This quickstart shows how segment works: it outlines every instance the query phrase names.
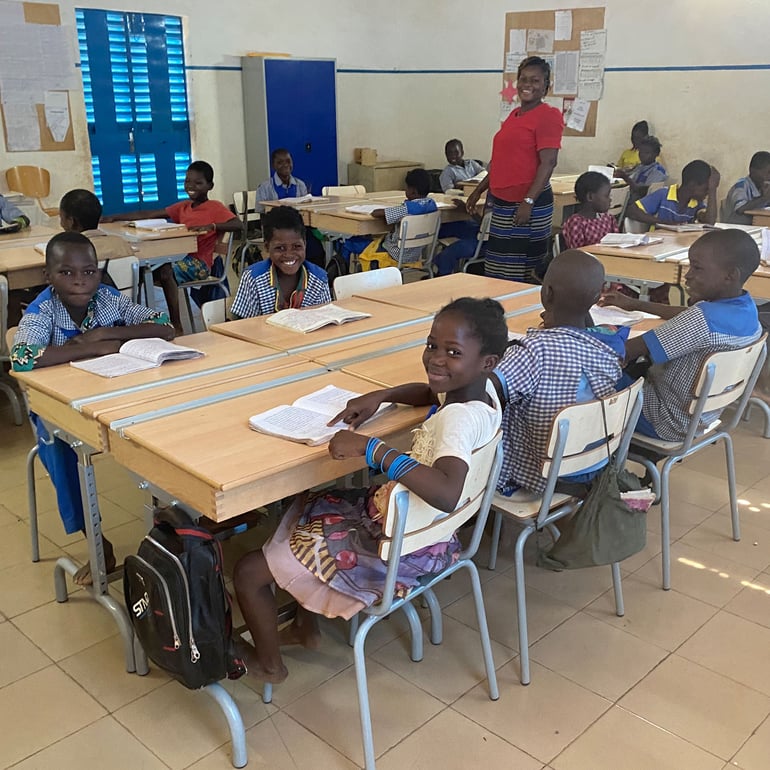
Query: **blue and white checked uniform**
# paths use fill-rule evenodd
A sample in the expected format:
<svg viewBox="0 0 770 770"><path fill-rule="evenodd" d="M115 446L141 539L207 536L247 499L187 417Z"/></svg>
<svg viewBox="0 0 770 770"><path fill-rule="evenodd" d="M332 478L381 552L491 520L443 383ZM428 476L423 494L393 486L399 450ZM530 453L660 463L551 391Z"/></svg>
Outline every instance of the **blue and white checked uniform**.
<svg viewBox="0 0 770 770"><path fill-rule="evenodd" d="M752 200L761 197L761 192L751 178L747 176L741 179L730 188L722 205L720 221L733 224L739 224L752 225L752 216L747 214L738 214L737 209L741 208Z"/></svg>
<svg viewBox="0 0 770 770"><path fill-rule="evenodd" d="M276 273L271 261L268 259L252 265L243 273L231 310L232 315L242 318L273 314L282 308L278 307L279 297L279 290ZM327 273L319 267L306 261L303 265L299 274L298 287L303 288L304 294L300 307L307 307L331 302L331 297Z"/></svg>
<svg viewBox="0 0 770 770"><path fill-rule="evenodd" d="M550 329L530 329L522 340L512 343L495 372L507 397L502 420L504 456L498 490L505 494L520 488L541 494L546 486L542 471L547 452L547 445L554 416L565 406L610 395L621 375L621 361L624 356L626 329L616 333L613 328L580 329L569 327L558 327Z"/></svg>
<svg viewBox="0 0 770 770"><path fill-rule="evenodd" d="M698 302L654 330L646 332L643 337L653 364L648 371L644 387L643 415L661 439L673 441L684 440L690 420L688 412L694 385L706 356L717 351L735 349L749 344L759 338L761 331L756 306L750 295L744 290L738 298ZM704 413L699 430L703 429L719 417L721 410Z"/></svg>

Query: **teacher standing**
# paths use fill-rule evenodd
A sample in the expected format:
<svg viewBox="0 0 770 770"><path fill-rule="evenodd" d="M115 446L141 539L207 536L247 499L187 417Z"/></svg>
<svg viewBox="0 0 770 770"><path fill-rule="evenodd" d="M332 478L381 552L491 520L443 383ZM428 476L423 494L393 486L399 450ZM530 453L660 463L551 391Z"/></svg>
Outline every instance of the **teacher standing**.
<svg viewBox="0 0 770 770"><path fill-rule="evenodd" d="M518 68L517 87L520 106L513 110L494 137L488 175L468 197L467 210L472 214L481 195L488 189L492 216L490 234L486 249L485 274L491 277L530 282L544 269L553 217L553 196L549 179L556 166L564 127L562 112L542 102L550 87L550 66L543 58L533 56L523 60Z"/></svg>

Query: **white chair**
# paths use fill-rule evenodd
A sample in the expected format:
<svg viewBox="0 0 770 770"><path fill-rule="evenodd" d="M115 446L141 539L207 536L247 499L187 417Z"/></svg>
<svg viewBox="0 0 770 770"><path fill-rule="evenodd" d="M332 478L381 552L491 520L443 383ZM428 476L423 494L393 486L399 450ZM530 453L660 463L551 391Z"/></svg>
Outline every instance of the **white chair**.
<svg viewBox="0 0 770 770"><path fill-rule="evenodd" d="M566 407L554 416L542 472L547 482L542 497L521 491L508 498L497 493L491 502L495 515L488 569L495 569L503 515L523 527L517 538L514 555L520 659L520 681L524 686L530 683L529 646L524 569L524 547L531 534L547 529L557 537L556 521L578 510L582 500L555 491L559 477L579 474L607 459L608 453L614 454L619 469L624 465L634 427L641 411L643 381L639 379L625 390L600 400L594 400ZM617 616L624 615L620 569L618 562L611 566Z"/></svg>
<svg viewBox="0 0 770 770"><path fill-rule="evenodd" d="M5 276L0 275L0 362L10 362L10 350L12 343L12 335L8 335L9 339L6 341L8 316L8 283ZM13 414L14 424L18 426L22 425L23 419L22 414L23 410L21 401L15 389L6 381L4 372L0 368L0 391L6 395L10 402Z"/></svg>
<svg viewBox="0 0 770 770"><path fill-rule="evenodd" d="M257 208L256 190L233 193L233 203L236 213L241 220L242 230L239 246L238 275L242 275L247 252L250 247L258 247L265 242L262 237L251 237L248 232L261 221L261 215Z"/></svg>
<svg viewBox="0 0 770 770"><path fill-rule="evenodd" d="M623 227L623 231L627 233L638 234L644 234L650 230L650 225L632 219L626 216L624 219Z"/></svg>
<svg viewBox="0 0 770 770"><path fill-rule="evenodd" d="M342 186L326 186L322 188L322 196L358 197L363 197L367 193L366 188L362 185L344 185Z"/></svg>
<svg viewBox="0 0 770 770"><path fill-rule="evenodd" d="M138 259L135 257L124 257L120 258L107 260L106 266L109 274L118 290L133 301L137 301L139 294L139 288L140 268ZM105 267L105 263L99 263L100 268Z"/></svg>
<svg viewBox="0 0 770 770"><path fill-rule="evenodd" d="M432 262L436 247L441 220L439 211L416 215L406 215L399 223L397 263L399 271L414 270L424 272L432 278ZM421 259L405 261L404 256L406 249L418 249L422 249Z"/></svg>
<svg viewBox="0 0 770 770"><path fill-rule="evenodd" d="M227 232L221 234L215 246L214 257L223 257L223 271L221 276L210 275L204 279L189 281L178 284L178 289L183 297L190 328L195 333L195 323L191 305L189 290L193 288L201 288L207 286L221 286L228 297L230 295L227 280L232 262L233 244L233 232Z"/></svg>
<svg viewBox="0 0 770 770"><path fill-rule="evenodd" d="M478 570L472 559L477 551L483 533L502 462L502 450L499 433L488 444L475 451L460 498L464 502L451 515L431 507L400 484L396 485L390 495L388 512L383 523L383 538L380 543L379 557L388 563L382 602L361 611L365 618L358 624L358 616L352 620L355 631L353 646L366 770L375 770L375 758L368 690L365 655L366 637L374 625L399 609L404 609L412 631L411 659L416 662L423 658L421 624L413 603L423 596L430 611L430 639L433 644L440 644L443 636L441 609L432 587L461 569L467 569L470 575L484 662L491 700L497 700L499 695ZM432 544L445 541L464 523L475 515L476 519L469 545L459 555L457 561L430 578L403 598L393 598L400 557ZM263 690L263 702L271 702L272 686L266 683Z"/></svg>
<svg viewBox="0 0 770 770"><path fill-rule="evenodd" d="M468 267L472 264L485 261L480 256L484 243L488 242L492 216L492 211L488 210L484 214L481 221L477 238L477 245L473 255L463 266L463 272L468 272Z"/></svg>
<svg viewBox="0 0 770 770"><path fill-rule="evenodd" d="M671 470L677 462L721 440L724 444L733 539L740 541L740 528L732 438L730 434L742 417L766 357L766 333L758 341L736 350L714 352L705 359L695 383L689 406L690 422L684 441L666 441L652 438L636 433L633 437L629 458L642 464L651 475L655 492L661 506L662 585L664 591L671 588L670 563L670 517L669 478ZM704 428L701 424L703 414L722 409L731 405L736 405L728 421L716 420ZM650 454L665 459L660 470Z"/></svg>
<svg viewBox="0 0 770 770"><path fill-rule="evenodd" d="M401 273L397 267L390 266L383 268L340 276L336 278L333 285L335 297L338 300L349 298L357 292L378 290L402 285L403 281Z"/></svg>
<svg viewBox="0 0 770 770"><path fill-rule="evenodd" d="M224 323L227 319L227 313L232 303L233 297L229 296L204 303L201 308L201 314L206 330L209 330L211 326L215 324Z"/></svg>

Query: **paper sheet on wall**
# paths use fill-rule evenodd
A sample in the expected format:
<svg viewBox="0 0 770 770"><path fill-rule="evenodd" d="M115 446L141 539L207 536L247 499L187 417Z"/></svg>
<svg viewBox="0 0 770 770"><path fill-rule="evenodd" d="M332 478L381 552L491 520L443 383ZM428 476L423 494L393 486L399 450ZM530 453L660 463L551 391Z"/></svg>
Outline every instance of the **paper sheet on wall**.
<svg viewBox="0 0 770 770"><path fill-rule="evenodd" d="M44 98L44 108L46 123L53 137L54 141L61 143L65 140L70 124L70 118L68 100L68 96L66 91L46 91Z"/></svg>
<svg viewBox="0 0 770 770"><path fill-rule="evenodd" d="M40 27L39 36L42 51L40 63L38 69L42 87L48 90L62 90L75 89L79 87L79 79L74 64L74 58L72 46L68 36L69 30L65 27L49 25L34 25Z"/></svg>
<svg viewBox="0 0 770 770"><path fill-rule="evenodd" d="M545 97L543 101L550 106L555 108L562 112L564 108L564 99L561 97L549 96Z"/></svg>
<svg viewBox="0 0 770 770"><path fill-rule="evenodd" d="M606 53L606 40L607 32L604 28L600 30L587 30L581 31L580 38L581 38L580 51L586 53Z"/></svg>
<svg viewBox="0 0 770 770"><path fill-rule="evenodd" d="M527 48L526 41L527 43L527 33L526 29L509 29L508 51L513 52L526 52Z"/></svg>
<svg viewBox="0 0 770 770"><path fill-rule="evenodd" d="M505 73L516 73L519 65L527 56L526 52L522 51L510 51L506 54Z"/></svg>
<svg viewBox="0 0 770 770"><path fill-rule="evenodd" d="M499 115L499 121L502 123L508 118L512 111L516 108L517 104L516 102L508 102L504 100L500 101Z"/></svg>
<svg viewBox="0 0 770 770"><path fill-rule="evenodd" d="M602 98L603 92L603 79L599 78L583 78L581 74L578 84L578 96L582 99L589 101L597 101Z"/></svg>
<svg viewBox="0 0 770 770"><path fill-rule="evenodd" d="M554 94L573 95L577 93L578 79L578 71L579 53L576 51L557 51L554 56L554 85L553 90Z"/></svg>
<svg viewBox="0 0 770 770"><path fill-rule="evenodd" d="M580 98L576 98L572 103L570 112L566 123L566 127L579 132L584 130L590 107L590 102Z"/></svg>
<svg viewBox="0 0 770 770"><path fill-rule="evenodd" d="M572 10L557 10L555 13L555 40L560 41L567 41L572 39Z"/></svg>
<svg viewBox="0 0 770 770"><path fill-rule="evenodd" d="M41 149L41 141L37 113L34 105L26 104L5 104L3 110L7 139L6 143L8 151L36 151Z"/></svg>
<svg viewBox="0 0 770 770"><path fill-rule="evenodd" d="M527 29L526 50L531 53L549 53L553 52L554 30L538 29Z"/></svg>

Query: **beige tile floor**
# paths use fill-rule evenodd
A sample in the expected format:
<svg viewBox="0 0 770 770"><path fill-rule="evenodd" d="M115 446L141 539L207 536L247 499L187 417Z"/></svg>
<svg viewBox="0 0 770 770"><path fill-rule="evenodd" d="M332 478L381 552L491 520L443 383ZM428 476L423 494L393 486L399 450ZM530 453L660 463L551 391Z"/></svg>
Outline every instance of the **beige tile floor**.
<svg viewBox="0 0 770 770"><path fill-rule="evenodd" d="M665 593L659 589L659 510L651 510L648 548L623 564L626 617L614 616L609 568L557 574L528 568L532 684L520 686L510 560L503 555L495 574L481 569L502 698L489 701L480 660L467 579L458 575L439 591L445 611L445 643L438 648L427 644L423 662L409 662L403 618L378 625L367 644L378 767L545 770L767 770L770 763L770 450L757 416L737 433L736 448L743 527L741 543L730 540L724 466L719 450L712 450L676 469L673 476L673 590ZM229 741L222 717L208 697L185 689L154 668L146 678L125 674L115 627L105 612L76 591L66 605L54 602L51 576L54 559L65 553L79 559L85 554L82 538L63 535L49 485L40 472L42 562L30 563L23 466L32 439L28 427L14 428L4 403L0 415L0 767L68 769L230 768ZM282 770L295 767L354 768L362 763L351 653L342 623L326 622L323 648L316 653L293 649L286 654L290 680L275 689L274 703L265 707L251 682L229 684L248 728L249 767ZM135 549L142 532L142 496L122 469L104 458L96 464L105 528L122 556ZM228 567L263 534L259 529L227 544Z"/></svg>

